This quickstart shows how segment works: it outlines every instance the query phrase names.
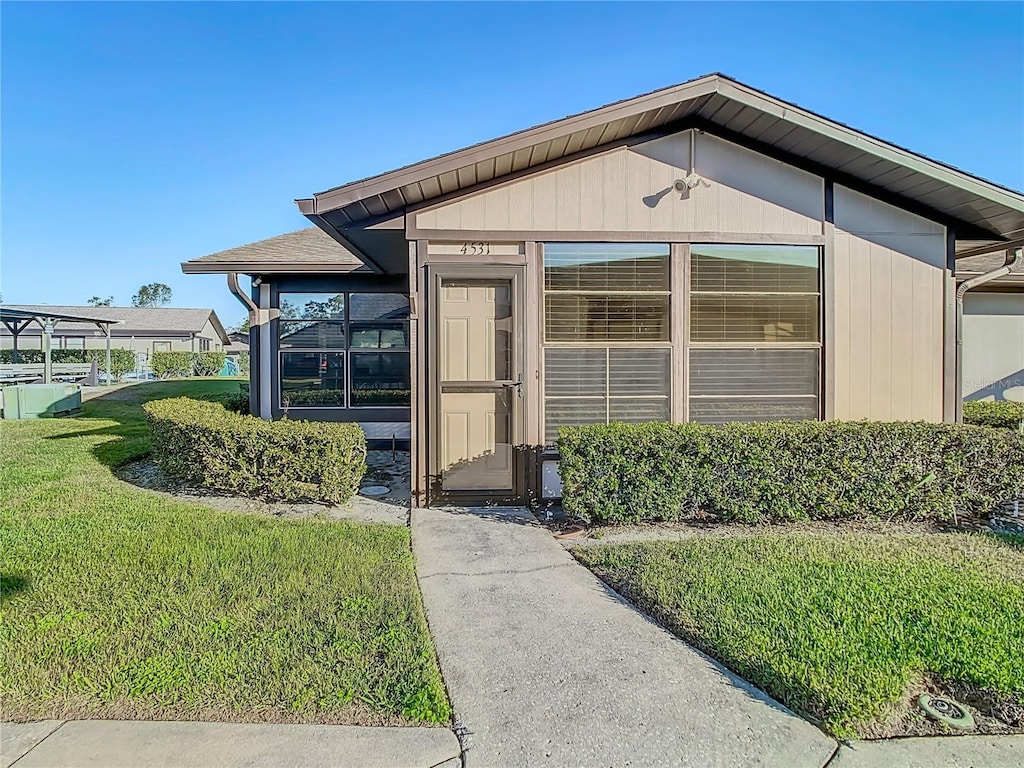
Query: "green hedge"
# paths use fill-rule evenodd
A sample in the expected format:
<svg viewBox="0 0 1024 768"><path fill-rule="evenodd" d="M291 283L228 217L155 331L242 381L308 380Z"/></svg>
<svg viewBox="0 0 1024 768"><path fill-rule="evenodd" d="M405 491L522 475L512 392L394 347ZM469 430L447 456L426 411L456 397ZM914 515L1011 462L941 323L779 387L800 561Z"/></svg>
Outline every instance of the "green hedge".
<svg viewBox="0 0 1024 768"><path fill-rule="evenodd" d="M356 407L409 407L410 389L358 389L351 392L351 406ZM343 406L345 402L345 391L341 389L312 389L287 391L282 398L282 406L286 399L288 408L316 406L329 407Z"/></svg>
<svg viewBox="0 0 1024 768"><path fill-rule="evenodd" d="M159 351L150 355L149 364L153 373L159 378L182 377L188 377L193 375L194 359L194 353L187 351Z"/></svg>
<svg viewBox="0 0 1024 768"><path fill-rule="evenodd" d="M95 349L77 350L51 349L51 357L54 363L79 363L96 361L100 372L105 372L106 349ZM130 350L118 348L111 348L111 373L113 377L119 378L136 369L136 360L135 353ZM30 364L41 364L45 361L42 350L33 350L19 350L19 363ZM8 364L13 362L13 350L0 350L0 363Z"/></svg>
<svg viewBox="0 0 1024 768"><path fill-rule="evenodd" d="M208 488L255 498L289 501L308 500L338 503L348 500L354 494L365 471L366 442L361 428L355 423L321 423L286 420L271 422L229 411L221 403L183 398L172 398L143 404L150 425L153 456L160 467L171 477Z"/></svg>
<svg viewBox="0 0 1024 768"><path fill-rule="evenodd" d="M345 391L341 389L312 389L308 390L292 390L282 393L282 407L299 407L326 406L331 407L343 406L345 402Z"/></svg>
<svg viewBox="0 0 1024 768"><path fill-rule="evenodd" d="M219 351L209 351L205 352L192 353L192 374L196 376L215 376L219 375L224 366L227 357L226 353Z"/></svg>
<svg viewBox="0 0 1024 768"><path fill-rule="evenodd" d="M1024 402L1000 401L982 401L977 400L963 402L963 423L983 426L1019 430L1024 419Z"/></svg>
<svg viewBox="0 0 1024 768"><path fill-rule="evenodd" d="M115 378L119 378L136 369L136 355L133 351L125 349L115 349L111 348L111 375ZM84 362L96 361L98 368L103 373L106 369L106 349L90 349L84 351ZM77 350L66 350L63 352L74 352ZM73 362L71 359L65 362Z"/></svg>
<svg viewBox="0 0 1024 768"><path fill-rule="evenodd" d="M560 429L558 442L565 512L590 520L623 523L711 518L756 523L796 520L860 517L933 518L948 519L958 512L982 512L1009 498L1024 496L1024 436L1007 431L944 424L855 422L778 422L716 426L689 424L614 424Z"/></svg>

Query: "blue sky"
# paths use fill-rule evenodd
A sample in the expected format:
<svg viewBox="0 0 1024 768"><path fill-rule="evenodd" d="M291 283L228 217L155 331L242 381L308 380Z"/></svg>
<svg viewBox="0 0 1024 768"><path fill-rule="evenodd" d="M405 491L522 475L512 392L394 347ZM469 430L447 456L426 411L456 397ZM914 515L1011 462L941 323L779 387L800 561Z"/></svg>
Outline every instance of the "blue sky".
<svg viewBox="0 0 1024 768"><path fill-rule="evenodd" d="M1013 188L1024 189L1024 5L1019 3L569 4L143 3L4 3L0 9L2 113L1 287L6 303L84 303L92 294L111 295L123 306L141 284L156 280L171 285L177 306L212 306L229 325L244 316L219 277L183 276L180 261L303 227L292 199L499 135L718 70L802 106Z"/></svg>

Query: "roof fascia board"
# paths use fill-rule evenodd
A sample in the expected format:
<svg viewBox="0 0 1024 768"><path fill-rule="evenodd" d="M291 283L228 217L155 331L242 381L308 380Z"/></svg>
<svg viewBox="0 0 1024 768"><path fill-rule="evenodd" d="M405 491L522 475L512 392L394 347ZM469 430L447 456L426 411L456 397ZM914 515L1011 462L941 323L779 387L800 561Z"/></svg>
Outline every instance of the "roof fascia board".
<svg viewBox="0 0 1024 768"><path fill-rule="evenodd" d="M367 267L362 264L354 265L331 263L298 263L278 262L273 264L248 262L219 262L207 264L188 262L182 262L181 266L183 274L226 274L232 272L236 272L244 274L272 274L313 272L318 273L345 274L358 272L365 275Z"/></svg>
<svg viewBox="0 0 1024 768"><path fill-rule="evenodd" d="M636 98L613 104L519 132L361 181L316 194L312 199L297 200L300 211L309 218L306 210L312 203L313 213L322 214L360 200L416 182L428 177L451 172L480 161L531 147L537 144L637 114L713 93L719 89L720 76L713 75Z"/></svg>
<svg viewBox="0 0 1024 768"><path fill-rule="evenodd" d="M718 90L722 95L735 101L862 150L910 169L1012 208L1024 211L1024 195L1015 194L998 186L898 147L889 143L755 91L735 81L722 79Z"/></svg>
<svg viewBox="0 0 1024 768"><path fill-rule="evenodd" d="M338 187L296 202L301 212L317 224L311 214L322 214L429 177L454 171L476 162L512 152L612 121L684 101L718 93L732 100L832 139L1013 209L1024 211L1024 196L835 122L716 74L666 89L555 121L361 181ZM883 199L886 193L893 204L938 222L955 224L965 237L973 232L992 237L992 233L873 185L860 179L833 170L813 161L799 162L801 158L780 152L772 153L770 146L760 144L707 119L692 116L683 120L701 122L704 130L840 183ZM551 161L558 164L571 157ZM458 195L467 191L459 190L449 194ZM434 198L426 202L433 203L441 198ZM541 169L542 165L524 171Z"/></svg>

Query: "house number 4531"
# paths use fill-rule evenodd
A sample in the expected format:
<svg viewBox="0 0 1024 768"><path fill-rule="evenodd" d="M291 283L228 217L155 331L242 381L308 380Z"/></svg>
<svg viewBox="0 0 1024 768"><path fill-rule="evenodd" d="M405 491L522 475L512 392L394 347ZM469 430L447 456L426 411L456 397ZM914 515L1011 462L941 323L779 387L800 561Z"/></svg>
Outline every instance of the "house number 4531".
<svg viewBox="0 0 1024 768"><path fill-rule="evenodd" d="M465 255L486 255L490 254L491 243L487 242L463 242L461 249L461 253Z"/></svg>

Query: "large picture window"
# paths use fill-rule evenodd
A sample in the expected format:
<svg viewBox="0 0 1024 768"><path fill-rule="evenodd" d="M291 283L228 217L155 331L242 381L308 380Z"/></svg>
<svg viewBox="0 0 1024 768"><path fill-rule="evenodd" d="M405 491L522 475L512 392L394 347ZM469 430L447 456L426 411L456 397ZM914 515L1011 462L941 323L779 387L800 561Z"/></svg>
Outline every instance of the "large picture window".
<svg viewBox="0 0 1024 768"><path fill-rule="evenodd" d="M690 286L689 417L692 421L715 424L723 422L815 419L819 417L820 363L820 253L817 247L753 245L693 245L690 258Z"/></svg>
<svg viewBox="0 0 1024 768"><path fill-rule="evenodd" d="M544 245L545 442L553 445L558 427L619 421L636 422L669 420L670 416L671 355L670 338L670 250L667 244L631 243L553 243Z"/></svg>
<svg viewBox="0 0 1024 768"><path fill-rule="evenodd" d="M408 407L410 400L409 339L409 301L405 295L388 293L282 293L279 297L280 319L278 325L281 406L289 408L308 408Z"/></svg>

